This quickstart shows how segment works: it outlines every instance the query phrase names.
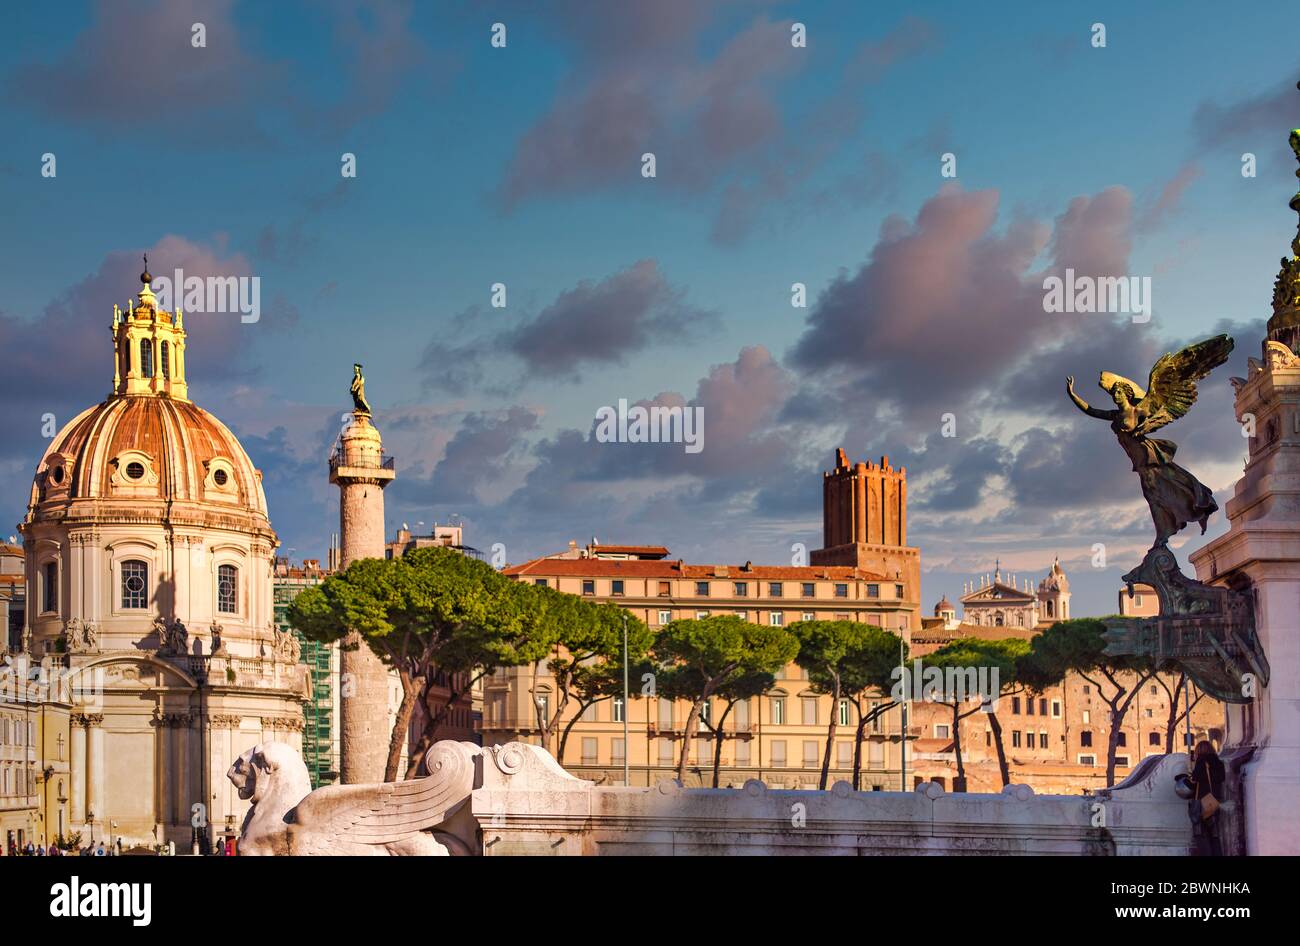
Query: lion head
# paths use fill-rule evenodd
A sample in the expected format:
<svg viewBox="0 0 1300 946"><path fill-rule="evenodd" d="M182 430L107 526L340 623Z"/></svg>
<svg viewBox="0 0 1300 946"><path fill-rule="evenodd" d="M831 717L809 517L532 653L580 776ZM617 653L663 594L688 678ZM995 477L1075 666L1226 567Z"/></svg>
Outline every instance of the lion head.
<svg viewBox="0 0 1300 946"><path fill-rule="evenodd" d="M295 804L311 791L309 774L301 757L289 744L272 742L257 745L240 755L228 770L227 777L237 789L240 799L257 803L274 794Z"/></svg>

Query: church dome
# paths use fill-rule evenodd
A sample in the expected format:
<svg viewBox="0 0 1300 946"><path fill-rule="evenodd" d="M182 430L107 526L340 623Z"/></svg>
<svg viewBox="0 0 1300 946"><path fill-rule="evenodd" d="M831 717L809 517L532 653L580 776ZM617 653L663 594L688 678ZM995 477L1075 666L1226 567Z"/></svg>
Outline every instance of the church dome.
<svg viewBox="0 0 1300 946"><path fill-rule="evenodd" d="M169 313L157 305L146 264L141 290L125 310L114 305L112 328L114 347L112 392L106 400L82 412L62 429L45 452L33 482L27 520L68 515L68 506L86 500L126 500L124 508L144 509L153 499L166 504L166 518L196 521L210 516L210 512L173 505L194 503L223 505L257 531L269 531L266 503L259 472L235 437L218 419L189 401L186 377L186 339L182 312Z"/></svg>
<svg viewBox="0 0 1300 946"><path fill-rule="evenodd" d="M260 474L234 435L216 417L189 402L156 395L118 395L84 411L58 433L43 457L32 488L31 509L78 499L106 498L113 499L213 502L236 507L266 518L267 510Z"/></svg>

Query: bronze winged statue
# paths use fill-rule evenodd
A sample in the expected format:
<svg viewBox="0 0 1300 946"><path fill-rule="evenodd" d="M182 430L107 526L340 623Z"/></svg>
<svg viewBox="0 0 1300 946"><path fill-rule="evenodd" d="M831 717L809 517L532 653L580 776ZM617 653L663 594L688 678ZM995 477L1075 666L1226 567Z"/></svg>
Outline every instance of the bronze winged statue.
<svg viewBox="0 0 1300 946"><path fill-rule="evenodd" d="M1089 406L1073 389L1074 376L1067 377L1067 392L1076 406L1090 416L1108 421L1137 473L1156 528L1156 547L1167 547L1168 540L1190 522L1198 521L1204 534L1208 517L1218 509L1211 491L1184 468L1175 463L1176 443L1148 436L1187 413L1197 398L1196 383L1226 361L1235 344L1229 336L1222 334L1161 357L1150 372L1147 390L1141 389L1134 381L1106 371L1101 372L1099 386L1110 395L1117 409L1106 411Z"/></svg>
<svg viewBox="0 0 1300 946"><path fill-rule="evenodd" d="M371 415L371 408L366 399L364 390L365 382L362 372L362 364L354 364L354 375L350 387L350 392L354 402L354 413L367 415Z"/></svg>

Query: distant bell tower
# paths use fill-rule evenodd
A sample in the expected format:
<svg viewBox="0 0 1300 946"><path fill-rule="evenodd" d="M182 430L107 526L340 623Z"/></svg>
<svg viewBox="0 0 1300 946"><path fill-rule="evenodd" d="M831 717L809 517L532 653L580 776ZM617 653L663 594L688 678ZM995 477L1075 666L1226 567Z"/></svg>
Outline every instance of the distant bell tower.
<svg viewBox="0 0 1300 946"><path fill-rule="evenodd" d="M354 404L353 421L340 436L337 451L330 457L330 481L340 487L340 567L345 569L357 559L385 557L383 489L396 477L392 459L384 456L381 435L371 421L371 413L364 394L364 378L356 364L352 386ZM390 731L388 724L388 672L379 658L355 631L344 640L341 655L341 690L340 779L343 784L383 782Z"/></svg>
<svg viewBox="0 0 1300 946"><path fill-rule="evenodd" d="M905 468L891 468L888 456L882 457L879 465L869 462L850 463L844 449L836 450L835 468L823 474L823 513L824 547L809 554L812 565L852 566L878 575L891 582L905 584L904 599L919 607L920 580L919 549L907 546L907 488Z"/></svg>

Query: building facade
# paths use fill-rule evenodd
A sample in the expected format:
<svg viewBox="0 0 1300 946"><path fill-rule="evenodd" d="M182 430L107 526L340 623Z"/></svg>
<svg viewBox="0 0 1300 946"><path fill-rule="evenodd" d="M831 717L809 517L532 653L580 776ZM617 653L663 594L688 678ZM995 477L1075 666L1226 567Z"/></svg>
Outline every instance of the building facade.
<svg viewBox="0 0 1300 946"><path fill-rule="evenodd" d="M188 399L183 313L170 313L157 306L146 270L140 291L124 311L113 307L112 389L105 400L74 417L51 442L36 470L22 532L27 605L21 648L35 661L48 659L67 671L85 698L72 707L69 743L69 826L95 839L122 838L123 845L206 842L210 831L233 830L246 808L224 775L236 756L259 742L283 741L301 749L302 705L309 692L298 641L274 627L271 564L277 539L269 520L259 472L228 428Z"/></svg>

